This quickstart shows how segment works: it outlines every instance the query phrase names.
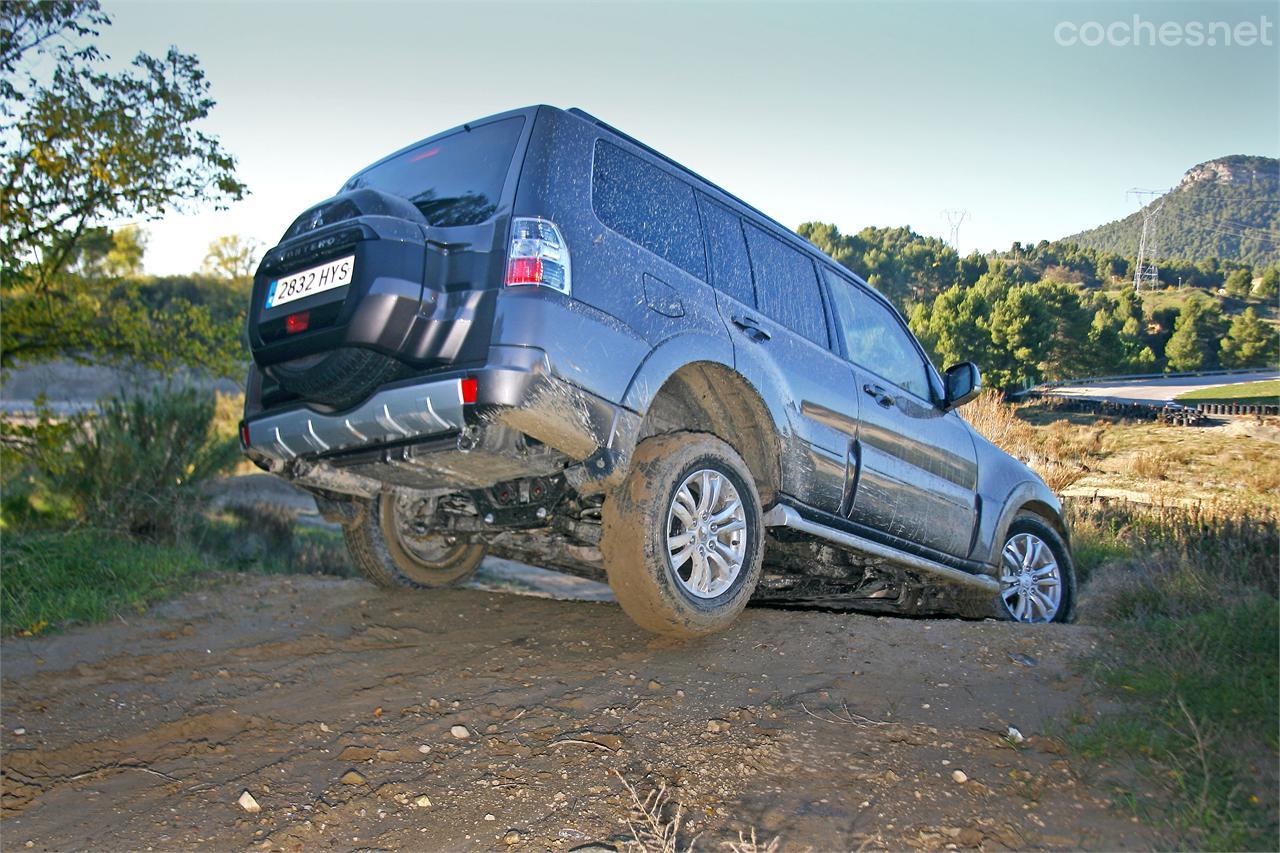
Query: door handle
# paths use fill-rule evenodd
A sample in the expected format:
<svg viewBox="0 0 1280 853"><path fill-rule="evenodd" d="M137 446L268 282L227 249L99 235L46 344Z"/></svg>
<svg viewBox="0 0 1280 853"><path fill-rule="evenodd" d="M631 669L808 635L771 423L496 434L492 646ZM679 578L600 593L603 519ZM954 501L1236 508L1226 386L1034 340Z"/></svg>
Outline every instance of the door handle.
<svg viewBox="0 0 1280 853"><path fill-rule="evenodd" d="M758 320L747 315L735 315L730 318L732 323L744 332L753 341L760 342L771 339L770 333L761 327Z"/></svg>
<svg viewBox="0 0 1280 853"><path fill-rule="evenodd" d="M878 404L885 408L889 408L895 405L895 401L894 397L886 392L881 386L869 384L863 384L863 392L875 398Z"/></svg>

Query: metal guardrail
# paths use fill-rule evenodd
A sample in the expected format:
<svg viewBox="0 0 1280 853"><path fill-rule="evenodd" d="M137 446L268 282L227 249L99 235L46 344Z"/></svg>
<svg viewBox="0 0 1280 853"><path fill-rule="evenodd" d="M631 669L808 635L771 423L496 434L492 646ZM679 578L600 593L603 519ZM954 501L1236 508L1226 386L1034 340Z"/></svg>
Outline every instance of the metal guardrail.
<svg viewBox="0 0 1280 853"><path fill-rule="evenodd" d="M1189 378L1209 376L1236 376L1249 375L1271 372L1280 378L1280 368L1262 367L1245 368L1165 373L1133 374L1076 378L1038 384L1015 392L1011 392L1010 396L1016 397L1035 392L1044 392L1057 388L1113 382L1149 379L1166 379Z"/></svg>
<svg viewBox="0 0 1280 853"><path fill-rule="evenodd" d="M1280 416L1280 404L1202 403L1194 406L1160 401L1121 401L1075 396L1061 396L1035 390L1033 397L1050 405L1054 411L1084 413L1102 416L1186 426L1197 426L1205 424L1211 416Z"/></svg>

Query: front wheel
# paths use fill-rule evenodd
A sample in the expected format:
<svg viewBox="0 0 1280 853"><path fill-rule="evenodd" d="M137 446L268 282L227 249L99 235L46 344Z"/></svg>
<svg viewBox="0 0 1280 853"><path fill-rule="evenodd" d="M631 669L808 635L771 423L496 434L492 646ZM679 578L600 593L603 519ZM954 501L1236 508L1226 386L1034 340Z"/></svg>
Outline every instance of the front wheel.
<svg viewBox="0 0 1280 853"><path fill-rule="evenodd" d="M1013 621L1029 623L1068 622L1073 618L1076 588L1074 567L1069 550L1061 535L1036 514L1020 513L1010 526L1001 556L1000 591L997 607L1002 617Z"/></svg>
<svg viewBox="0 0 1280 853"><path fill-rule="evenodd" d="M726 628L743 610L759 579L762 565L763 529L759 497L745 462L729 445L712 435L684 432L648 438L637 446L629 474L619 489L604 503L601 548L610 584L623 610L640 626L655 633L682 636L705 635Z"/></svg>
<svg viewBox="0 0 1280 853"><path fill-rule="evenodd" d="M476 569L485 556L484 546L430 531L425 521L423 501L385 491L367 503L343 529L348 550L356 566L367 579L382 587L434 588L455 584L467 579Z"/></svg>

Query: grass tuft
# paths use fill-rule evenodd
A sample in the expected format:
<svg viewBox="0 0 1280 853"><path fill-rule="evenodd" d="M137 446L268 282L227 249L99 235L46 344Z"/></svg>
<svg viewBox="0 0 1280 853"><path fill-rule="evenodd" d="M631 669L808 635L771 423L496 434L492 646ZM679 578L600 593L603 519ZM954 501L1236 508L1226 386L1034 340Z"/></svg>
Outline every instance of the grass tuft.
<svg viewBox="0 0 1280 853"><path fill-rule="evenodd" d="M1084 754L1103 761L1123 756L1168 792L1158 811L1130 797L1131 806L1168 831L1170 844L1206 850L1274 850L1277 836L1277 751L1280 741L1280 605L1276 553L1280 530L1276 514L1241 504L1145 506L1121 502L1074 501L1069 504L1075 535L1075 553L1082 576L1093 575L1080 600L1083 615L1108 629L1110 642L1083 667L1098 688L1122 703L1122 710L1075 721L1069 740Z"/></svg>
<svg viewBox="0 0 1280 853"><path fill-rule="evenodd" d="M52 627L105 621L119 614L141 612L152 604L190 588L207 567L203 555L189 546L156 544L109 531L82 528L69 531L5 535L4 573L0 576L0 624L6 634L33 635Z"/></svg>

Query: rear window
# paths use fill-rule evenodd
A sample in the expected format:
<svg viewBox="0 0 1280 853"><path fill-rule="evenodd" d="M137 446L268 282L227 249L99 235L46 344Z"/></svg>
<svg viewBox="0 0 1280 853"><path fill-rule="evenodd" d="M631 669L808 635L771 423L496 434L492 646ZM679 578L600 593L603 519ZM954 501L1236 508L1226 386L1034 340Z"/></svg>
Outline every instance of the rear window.
<svg viewBox="0 0 1280 853"><path fill-rule="evenodd" d="M755 289L759 309L772 319L824 348L828 346L829 340L817 275L813 262L809 257L756 227L747 223L746 232L751 264L755 277Z"/></svg>
<svg viewBox="0 0 1280 853"><path fill-rule="evenodd" d="M592 204L597 218L608 227L698 278L706 279L706 263L699 217L692 187L661 169L608 142L599 139L596 144L593 167Z"/></svg>
<svg viewBox="0 0 1280 853"><path fill-rule="evenodd" d="M714 287L748 306L755 307L756 302L752 281L752 276L741 221L738 216L705 197L699 196L706 228Z"/></svg>
<svg viewBox="0 0 1280 853"><path fill-rule="evenodd" d="M496 211L524 121L523 117L516 116L464 130L430 141L357 174L342 189L370 188L405 198L418 208L430 224L437 226L476 225L490 218Z"/></svg>

